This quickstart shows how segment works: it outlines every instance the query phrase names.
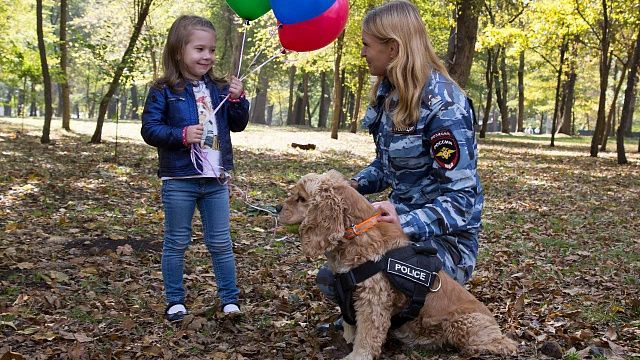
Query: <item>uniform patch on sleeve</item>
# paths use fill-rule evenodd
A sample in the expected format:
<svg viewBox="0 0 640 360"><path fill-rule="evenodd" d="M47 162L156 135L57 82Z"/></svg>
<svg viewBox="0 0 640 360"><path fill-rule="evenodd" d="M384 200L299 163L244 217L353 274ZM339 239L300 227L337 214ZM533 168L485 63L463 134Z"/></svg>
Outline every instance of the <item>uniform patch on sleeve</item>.
<svg viewBox="0 0 640 360"><path fill-rule="evenodd" d="M430 136L431 149L435 160L440 166L448 170L450 170L456 167L459 161L460 156L459 153L459 145L452 132L448 129L443 129L437 131Z"/></svg>

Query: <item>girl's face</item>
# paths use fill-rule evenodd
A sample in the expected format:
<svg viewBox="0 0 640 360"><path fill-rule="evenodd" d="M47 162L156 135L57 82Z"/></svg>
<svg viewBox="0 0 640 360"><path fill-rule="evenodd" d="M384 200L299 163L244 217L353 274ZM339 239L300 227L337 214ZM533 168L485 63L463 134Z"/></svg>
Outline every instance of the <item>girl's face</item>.
<svg viewBox="0 0 640 360"><path fill-rule="evenodd" d="M397 53L396 47L393 41L383 42L380 41L375 37L364 32L362 32L362 39L363 45L360 56L365 58L368 65L370 74L376 76L385 76L387 71L388 66Z"/></svg>
<svg viewBox="0 0 640 360"><path fill-rule="evenodd" d="M200 29L192 29L189 35L189 39L183 50L182 56L183 72L184 77L191 80L199 80L211 69L215 62L216 36L214 32L210 30Z"/></svg>

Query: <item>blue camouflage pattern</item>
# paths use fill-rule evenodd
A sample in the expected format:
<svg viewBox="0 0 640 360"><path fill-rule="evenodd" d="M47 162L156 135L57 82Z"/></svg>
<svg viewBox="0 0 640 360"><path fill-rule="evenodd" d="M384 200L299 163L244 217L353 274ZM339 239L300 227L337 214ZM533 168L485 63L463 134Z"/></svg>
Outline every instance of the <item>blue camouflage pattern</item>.
<svg viewBox="0 0 640 360"><path fill-rule="evenodd" d="M381 82L377 92L377 104L368 108L362 123L373 136L376 146L376 157L370 165L353 177L358 184L358 191L363 194L377 193L391 187L389 199L395 206L403 229L412 241L435 247L446 271L458 282L465 283L470 278L476 263L478 248L478 235L481 229L481 216L484 200L482 187L477 171L478 152L473 121L473 110L464 92L450 79L435 70L430 75L428 84L424 87L419 119L414 128L394 132L393 122L383 105L386 96L391 96L391 109L397 102L397 94L394 100L390 83L386 79ZM457 144L457 162L453 168L447 169L440 160L435 162L431 138L443 133L450 134Z"/></svg>

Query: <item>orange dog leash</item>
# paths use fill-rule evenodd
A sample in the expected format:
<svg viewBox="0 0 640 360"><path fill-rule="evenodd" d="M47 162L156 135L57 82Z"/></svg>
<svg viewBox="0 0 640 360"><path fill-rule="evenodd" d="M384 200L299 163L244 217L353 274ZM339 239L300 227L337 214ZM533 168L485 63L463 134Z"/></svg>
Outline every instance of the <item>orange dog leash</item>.
<svg viewBox="0 0 640 360"><path fill-rule="evenodd" d="M353 225L345 231L344 238L348 239L352 239L361 234L366 232L375 226L379 222L377 217L382 216L380 212L376 212L374 215L358 224Z"/></svg>

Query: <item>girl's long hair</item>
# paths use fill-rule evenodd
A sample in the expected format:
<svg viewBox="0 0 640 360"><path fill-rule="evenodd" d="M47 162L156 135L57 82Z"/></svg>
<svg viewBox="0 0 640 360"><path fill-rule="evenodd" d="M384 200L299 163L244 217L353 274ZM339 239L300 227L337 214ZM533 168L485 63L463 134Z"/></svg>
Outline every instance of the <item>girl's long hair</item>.
<svg viewBox="0 0 640 360"><path fill-rule="evenodd" d="M193 15L182 15L176 19L169 30L162 57L163 75L155 81L153 85L157 87L168 86L172 91L177 92L183 91L186 81L183 74L184 70L184 66L181 60L184 48L188 43L191 31L196 30L210 31L216 34L215 28L211 22L205 18ZM214 76L213 67L207 74L219 86L227 82L224 79Z"/></svg>
<svg viewBox="0 0 640 360"><path fill-rule="evenodd" d="M363 21L362 31L384 43L391 41L397 42L398 54L388 65L386 75L398 96L398 103L396 108L392 111L391 116L396 127L405 128L413 126L418 121L423 89L426 84L433 69L450 78L445 67L437 55L426 32L425 26L416 6L406 1L393 1L373 9L367 13ZM384 77L380 75L371 93L370 105L375 105L377 89ZM391 97L387 97L385 108L389 109Z"/></svg>

